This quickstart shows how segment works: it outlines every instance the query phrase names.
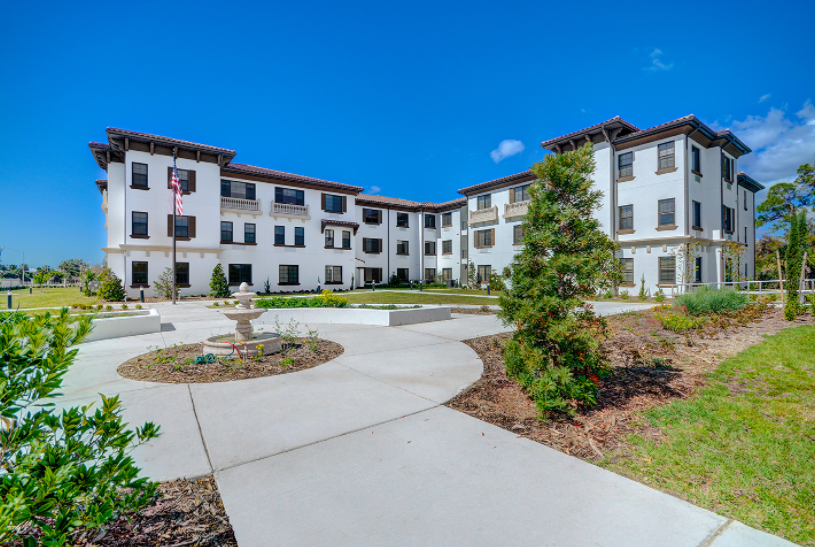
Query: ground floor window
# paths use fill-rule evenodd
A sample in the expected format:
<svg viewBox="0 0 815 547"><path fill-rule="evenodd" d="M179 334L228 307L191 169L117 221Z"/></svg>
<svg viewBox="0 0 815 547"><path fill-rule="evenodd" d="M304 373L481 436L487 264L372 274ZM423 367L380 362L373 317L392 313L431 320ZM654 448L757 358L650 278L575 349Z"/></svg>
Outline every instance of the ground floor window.
<svg viewBox="0 0 815 547"><path fill-rule="evenodd" d="M659 283L675 284L676 280L675 257L659 257Z"/></svg>
<svg viewBox="0 0 815 547"><path fill-rule="evenodd" d="M299 265L279 265L279 284L286 285L299 284Z"/></svg>
<svg viewBox="0 0 815 547"><path fill-rule="evenodd" d="M405 282L409 280L409 268L397 268L396 272L397 278L401 281Z"/></svg>
<svg viewBox="0 0 815 547"><path fill-rule="evenodd" d="M230 284L239 284L245 282L251 284L252 282L252 264L228 264L228 276Z"/></svg>
<svg viewBox="0 0 815 547"><path fill-rule="evenodd" d="M135 285L148 285L148 262L138 262L134 261L132 264L132 283Z"/></svg>
<svg viewBox="0 0 815 547"><path fill-rule="evenodd" d="M364 277L365 283L382 283L382 268L364 268Z"/></svg>
<svg viewBox="0 0 815 547"><path fill-rule="evenodd" d="M436 272L435 268L425 268L425 272L424 278L428 283L433 282L434 282L436 274Z"/></svg>
<svg viewBox="0 0 815 547"><path fill-rule="evenodd" d="M623 274L623 283L630 284L634 283L634 258L624 258L621 259Z"/></svg>
<svg viewBox="0 0 815 547"><path fill-rule="evenodd" d="M522 244L523 232L521 225L518 224L513 227L513 244Z"/></svg>
<svg viewBox="0 0 815 547"><path fill-rule="evenodd" d="M325 266L325 283L342 284L342 266Z"/></svg>
<svg viewBox="0 0 815 547"><path fill-rule="evenodd" d="M695 268L694 283L702 283L702 257L695 257Z"/></svg>
<svg viewBox="0 0 815 547"><path fill-rule="evenodd" d="M490 278L491 270L491 265L479 265L477 268L477 281L480 283L488 283Z"/></svg>
<svg viewBox="0 0 815 547"><path fill-rule="evenodd" d="M452 268L443 268L442 271L442 280L446 282L451 280L453 279L452 274Z"/></svg>
<svg viewBox="0 0 815 547"><path fill-rule="evenodd" d="M176 265L176 285L189 285L189 263L177 262Z"/></svg>

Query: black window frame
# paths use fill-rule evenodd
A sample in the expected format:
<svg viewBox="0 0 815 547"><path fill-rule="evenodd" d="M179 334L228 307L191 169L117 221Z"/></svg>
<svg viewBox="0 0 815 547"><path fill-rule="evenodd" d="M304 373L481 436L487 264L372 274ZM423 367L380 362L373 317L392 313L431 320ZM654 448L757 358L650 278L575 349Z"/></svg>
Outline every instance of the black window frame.
<svg viewBox="0 0 815 547"><path fill-rule="evenodd" d="M436 242L434 241L425 241L424 244L424 252L425 256L435 256L437 248L436 247Z"/></svg>
<svg viewBox="0 0 815 547"><path fill-rule="evenodd" d="M618 207L618 216L619 220L618 222L619 226L618 230L634 230L634 225L633 204L629 204L627 205L623 205Z"/></svg>
<svg viewBox="0 0 815 547"><path fill-rule="evenodd" d="M694 265L695 269L694 276L694 283L702 283L702 267L703 261L701 256L695 257Z"/></svg>
<svg viewBox="0 0 815 547"><path fill-rule="evenodd" d="M252 285L252 264L228 264L228 281L229 285L239 285L244 282Z"/></svg>
<svg viewBox="0 0 815 547"><path fill-rule="evenodd" d="M221 179L221 197L233 197L236 199L243 199L256 201L256 184L247 182L227 180L228 179ZM233 196L233 185L237 185L239 184L244 185L244 198Z"/></svg>
<svg viewBox="0 0 815 547"><path fill-rule="evenodd" d="M297 246L305 246L304 227L294 227L294 244Z"/></svg>
<svg viewBox="0 0 815 547"><path fill-rule="evenodd" d="M621 178L633 177L634 176L633 172L634 154L633 152L627 152L621 153L618 157L618 177ZM629 159L631 161L625 161Z"/></svg>
<svg viewBox="0 0 815 547"><path fill-rule="evenodd" d="M147 261L133 261L131 264L131 275L132 285L144 286L148 286L148 278L149 266ZM141 270L143 266L143 271L137 271L137 266Z"/></svg>
<svg viewBox="0 0 815 547"><path fill-rule="evenodd" d="M325 211L333 213L343 213L343 201L342 196L338 195L329 194L325 194Z"/></svg>
<svg viewBox="0 0 815 547"><path fill-rule="evenodd" d="M366 224L380 224L381 212L380 210L368 208L363 208L363 222Z"/></svg>
<svg viewBox="0 0 815 547"><path fill-rule="evenodd" d="M342 284L342 266L336 266L326 265L324 273L325 277L325 284ZM339 279L337 279L337 272L339 272Z"/></svg>
<svg viewBox="0 0 815 547"><path fill-rule="evenodd" d="M275 187L275 203L280 204L291 204L300 206L304 206L304 191L290 188L280 187Z"/></svg>
<svg viewBox="0 0 815 547"><path fill-rule="evenodd" d="M726 233L730 234L734 233L733 218L734 220L734 209L726 206L722 204L722 228Z"/></svg>
<svg viewBox="0 0 815 547"><path fill-rule="evenodd" d="M256 224L252 223L244 223L244 243L256 243Z"/></svg>
<svg viewBox="0 0 815 547"><path fill-rule="evenodd" d="M702 175L701 166L701 152L699 148L692 145L691 148L691 169L698 174Z"/></svg>
<svg viewBox="0 0 815 547"><path fill-rule="evenodd" d="M692 209L693 227L702 229L702 214L701 203L694 200L692 203Z"/></svg>
<svg viewBox="0 0 815 547"><path fill-rule="evenodd" d="M396 275L399 280L405 282L409 281L410 275L410 269L408 268L396 268Z"/></svg>
<svg viewBox="0 0 815 547"><path fill-rule="evenodd" d="M396 255L407 256L409 255L409 241L405 240L397 240L396 249ZM401 252L400 249L403 249L404 252Z"/></svg>
<svg viewBox="0 0 815 547"><path fill-rule="evenodd" d="M351 231L349 230L343 230L342 233L342 249L351 249Z"/></svg>
<svg viewBox="0 0 815 547"><path fill-rule="evenodd" d="M365 238L364 248L364 252L369 253L382 253L382 246L380 242L381 240L377 238Z"/></svg>
<svg viewBox="0 0 815 547"><path fill-rule="evenodd" d="M279 274L278 281L278 285L299 285L299 265L288 265L280 264L278 274Z"/></svg>
<svg viewBox="0 0 815 547"><path fill-rule="evenodd" d="M430 228L435 229L436 227L436 215L432 214L428 215L426 214L424 218L425 229L426 228Z"/></svg>
<svg viewBox="0 0 815 547"><path fill-rule="evenodd" d="M189 193L189 175L190 171L183 169L177 169L179 183L182 193ZM182 173L185 175L182 177Z"/></svg>
<svg viewBox="0 0 815 547"><path fill-rule="evenodd" d="M274 226L274 245L285 245L285 226Z"/></svg>
<svg viewBox="0 0 815 547"><path fill-rule="evenodd" d="M190 216L175 216L175 224L174 229L176 238L190 238L189 231L190 224L189 221Z"/></svg>
<svg viewBox="0 0 815 547"><path fill-rule="evenodd" d="M332 229L325 229L324 233L325 241L325 247L332 248L334 248L334 230Z"/></svg>
<svg viewBox="0 0 815 547"><path fill-rule="evenodd" d="M396 227L402 227L409 228L409 214L402 212L396 212Z"/></svg>
<svg viewBox="0 0 815 547"><path fill-rule="evenodd" d="M676 216L675 213L676 211L675 198L665 198L667 199L658 200L658 226L676 226ZM670 204L670 210L666 207ZM663 211L663 205L665 206L664 209Z"/></svg>
<svg viewBox="0 0 815 547"><path fill-rule="evenodd" d="M131 220L131 236L140 236L149 237L149 216L147 212L136 211L132 211ZM143 223L141 220L137 221L136 215L143 215ZM143 229L143 233L141 233L140 229Z"/></svg>
<svg viewBox="0 0 815 547"><path fill-rule="evenodd" d="M232 243L234 240L234 226L232 221L221 221L221 242L225 242ZM224 238L225 234L229 234L229 238ZM225 227L228 225L229 230L225 230Z"/></svg>
<svg viewBox="0 0 815 547"><path fill-rule="evenodd" d="M148 164L141 163L137 162L132 162L131 167L131 186L142 188L149 188L149 173ZM136 166L145 168L143 173L136 173Z"/></svg>
<svg viewBox="0 0 815 547"><path fill-rule="evenodd" d="M189 262L176 262L176 285L190 285L189 268Z"/></svg>

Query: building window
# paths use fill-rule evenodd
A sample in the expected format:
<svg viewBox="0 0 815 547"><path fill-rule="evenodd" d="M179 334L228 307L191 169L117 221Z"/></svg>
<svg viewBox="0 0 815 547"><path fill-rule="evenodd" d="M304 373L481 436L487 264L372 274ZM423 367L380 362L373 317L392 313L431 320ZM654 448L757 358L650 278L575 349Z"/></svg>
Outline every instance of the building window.
<svg viewBox="0 0 815 547"><path fill-rule="evenodd" d="M633 230L633 205L619 206L619 230Z"/></svg>
<svg viewBox="0 0 815 547"><path fill-rule="evenodd" d="M732 183L733 179L734 160L722 154L722 176L728 183Z"/></svg>
<svg viewBox="0 0 815 547"><path fill-rule="evenodd" d="M148 188L148 168L147 164L137 163L132 163L132 180L131 184L136 187L143 188Z"/></svg>
<svg viewBox="0 0 815 547"><path fill-rule="evenodd" d="M701 223L701 203L696 201L692 201L693 211L693 228L701 228L702 224Z"/></svg>
<svg viewBox="0 0 815 547"><path fill-rule="evenodd" d="M399 255L409 255L409 242L407 241L397 241L396 250L396 254Z"/></svg>
<svg viewBox="0 0 815 547"><path fill-rule="evenodd" d="M424 273L425 273L424 278L426 283L431 283L435 282L436 272L435 268L425 268Z"/></svg>
<svg viewBox="0 0 815 547"><path fill-rule="evenodd" d="M244 225L244 243L256 243L256 225L254 224L248 223Z"/></svg>
<svg viewBox="0 0 815 547"><path fill-rule="evenodd" d="M634 258L622 258L621 261L622 265L623 277L623 284L634 284Z"/></svg>
<svg viewBox="0 0 815 547"><path fill-rule="evenodd" d="M364 248L364 252L369 253L381 253L381 239L365 238L363 240Z"/></svg>
<svg viewBox="0 0 815 547"><path fill-rule="evenodd" d="M189 171L182 169L177 169L178 177L181 190L185 193L189 193Z"/></svg>
<svg viewBox="0 0 815 547"><path fill-rule="evenodd" d="M452 270L452 268L443 268L442 271L442 281L445 282L449 281L453 279Z"/></svg>
<svg viewBox="0 0 815 547"><path fill-rule="evenodd" d="M244 282L252 284L252 264L228 264L228 270L229 284L240 284Z"/></svg>
<svg viewBox="0 0 815 547"><path fill-rule="evenodd" d="M349 231L343 231L342 234L342 248L345 249L350 249L351 247L351 232Z"/></svg>
<svg viewBox="0 0 815 547"><path fill-rule="evenodd" d="M233 242L233 223L230 221L221 221L221 242Z"/></svg>
<svg viewBox="0 0 815 547"><path fill-rule="evenodd" d="M377 210L364 208L363 211L363 215L364 223L369 224L381 224L381 211Z"/></svg>
<svg viewBox="0 0 815 547"><path fill-rule="evenodd" d="M442 213L442 227L450 227L453 225L452 220L452 212Z"/></svg>
<svg viewBox="0 0 815 547"><path fill-rule="evenodd" d="M401 281L404 282L408 281L410 276L409 272L409 268L397 268L396 271L397 278Z"/></svg>
<svg viewBox="0 0 815 547"><path fill-rule="evenodd" d="M396 227L409 227L409 217L408 213L397 213L396 218Z"/></svg>
<svg viewBox="0 0 815 547"><path fill-rule="evenodd" d="M434 228L435 230L436 224L436 219L435 215L425 215L424 220L425 218L425 227L428 228Z"/></svg>
<svg viewBox="0 0 815 547"><path fill-rule="evenodd" d="M175 216L175 234L177 238L190 238L190 217L184 216Z"/></svg>
<svg viewBox="0 0 815 547"><path fill-rule="evenodd" d="M491 194L482 195L477 197L477 210L482 210L491 208Z"/></svg>
<svg viewBox="0 0 815 547"><path fill-rule="evenodd" d="M519 224L513 225L513 244L522 244L523 234L522 226Z"/></svg>
<svg viewBox="0 0 815 547"><path fill-rule="evenodd" d="M176 265L176 285L190 285L189 276L189 263L177 262Z"/></svg>
<svg viewBox="0 0 815 547"><path fill-rule="evenodd" d="M530 185L523 185L525 186L516 187L511 190L513 194L513 202L516 203L527 201L531 200L530 199L528 192Z"/></svg>
<svg viewBox="0 0 815 547"><path fill-rule="evenodd" d="M148 237L148 213L144 212L135 212L135 210L132 214L132 236L141 236Z"/></svg>
<svg viewBox="0 0 815 547"><path fill-rule="evenodd" d="M633 152L628 152L620 155L618 159L619 178L632 177L633 175Z"/></svg>
<svg viewBox="0 0 815 547"><path fill-rule="evenodd" d="M274 226L274 245L285 245L285 226Z"/></svg>
<svg viewBox="0 0 815 547"><path fill-rule="evenodd" d="M732 234L734 231L733 227L733 223L734 209L727 207L723 205L722 208L723 219L722 220L723 230L728 233Z"/></svg>
<svg viewBox="0 0 815 547"><path fill-rule="evenodd" d="M452 248L452 240L446 240L442 241L442 253L445 254L451 254L453 253Z"/></svg>
<svg viewBox="0 0 815 547"><path fill-rule="evenodd" d="M148 262L137 262L133 261L132 264L132 281L133 285L148 285Z"/></svg>
<svg viewBox="0 0 815 547"><path fill-rule="evenodd" d="M436 253L436 242L434 241L426 241L424 247L425 245L425 255L435 255Z"/></svg>
<svg viewBox="0 0 815 547"><path fill-rule="evenodd" d="M491 265L479 265L477 268L477 283L488 283L490 278L491 270Z"/></svg>
<svg viewBox="0 0 815 547"><path fill-rule="evenodd" d="M342 266L330 266L326 265L325 268L325 282L328 284L342 284Z"/></svg>
<svg viewBox="0 0 815 547"><path fill-rule="evenodd" d="M675 145L674 140L670 142L664 143L658 145L658 170L669 169L675 167Z"/></svg>
<svg viewBox="0 0 815 547"><path fill-rule="evenodd" d="M334 231L331 229L326 229L325 232L325 247L332 248L334 247Z"/></svg>
<svg viewBox="0 0 815 547"><path fill-rule="evenodd" d="M693 145L691 148L692 170L696 172L697 174L701 174L701 166L700 149Z"/></svg>
<svg viewBox="0 0 815 547"><path fill-rule="evenodd" d="M461 251L461 259L466 260L468 257L468 250L466 246L462 246Z"/></svg>
<svg viewBox="0 0 815 547"><path fill-rule="evenodd" d="M659 257L659 282L661 283L674 284L676 280L675 261L675 257Z"/></svg>
<svg viewBox="0 0 815 547"><path fill-rule="evenodd" d="M694 283L702 283L702 257L695 257L695 262Z"/></svg>
<svg viewBox="0 0 815 547"><path fill-rule="evenodd" d="M304 205L304 191L286 188L275 187L275 203L282 204L290 204L302 206Z"/></svg>
<svg viewBox="0 0 815 547"><path fill-rule="evenodd" d="M748 242L748 229L745 225L744 230L744 241L743 241L746 245Z"/></svg>
<svg viewBox="0 0 815 547"><path fill-rule="evenodd" d="M493 245L492 234L492 228L487 230L481 230L475 232L476 245L477 248L485 247L489 247Z"/></svg>
<svg viewBox="0 0 815 547"><path fill-rule="evenodd" d="M332 195L328 194L324 194L325 198L325 211L329 212L342 213L344 212L343 207L343 201L342 196Z"/></svg>
<svg viewBox="0 0 815 547"><path fill-rule="evenodd" d="M221 180L221 196L239 199L256 200L256 185L253 183L248 183L233 181Z"/></svg>
<svg viewBox="0 0 815 547"><path fill-rule="evenodd" d="M304 227L295 227L294 229L295 239L294 244L298 246L304 246Z"/></svg>
<svg viewBox="0 0 815 547"><path fill-rule="evenodd" d="M659 200L658 205L658 211L659 219L658 217L659 226L668 226L675 225L675 198L669 198L671 199Z"/></svg>
<svg viewBox="0 0 815 547"><path fill-rule="evenodd" d="M299 284L299 265L279 265L279 285L288 285Z"/></svg>
<svg viewBox="0 0 815 547"><path fill-rule="evenodd" d="M382 283L382 268L364 268L364 279L365 283Z"/></svg>
<svg viewBox="0 0 815 547"><path fill-rule="evenodd" d="M743 193L743 207L746 212L748 210L747 195L746 190L744 190Z"/></svg>

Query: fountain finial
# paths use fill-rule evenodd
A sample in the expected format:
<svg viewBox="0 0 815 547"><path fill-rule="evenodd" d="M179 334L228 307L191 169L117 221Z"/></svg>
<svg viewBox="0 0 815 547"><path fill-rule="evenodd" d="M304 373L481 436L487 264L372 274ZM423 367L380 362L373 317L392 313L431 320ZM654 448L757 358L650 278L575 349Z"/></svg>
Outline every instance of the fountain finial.
<svg viewBox="0 0 815 547"><path fill-rule="evenodd" d="M240 293L244 293L248 292L249 286L247 282L242 282L239 287L239 291Z"/></svg>

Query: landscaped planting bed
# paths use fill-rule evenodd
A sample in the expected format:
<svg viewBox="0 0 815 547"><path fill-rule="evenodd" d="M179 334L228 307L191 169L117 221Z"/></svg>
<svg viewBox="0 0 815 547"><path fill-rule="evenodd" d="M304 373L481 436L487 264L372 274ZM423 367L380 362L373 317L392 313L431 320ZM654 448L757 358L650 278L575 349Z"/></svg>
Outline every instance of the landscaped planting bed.
<svg viewBox="0 0 815 547"><path fill-rule="evenodd" d="M476 315L493 315L497 314L498 310L494 310L487 306L484 306L476 308L465 308L455 307L451 308L451 313L463 314Z"/></svg>
<svg viewBox="0 0 815 547"><path fill-rule="evenodd" d="M242 357L236 352L228 356L216 356L215 362L195 364L195 360L202 355L202 343L177 345L166 348L158 348L131 359L119 366L118 373L125 378L142 381L170 383L209 383L248 379L283 374L305 370L327 362L341 355L345 349L339 344L313 336L311 337L299 337L292 341L282 341L283 351L256 357Z"/></svg>

